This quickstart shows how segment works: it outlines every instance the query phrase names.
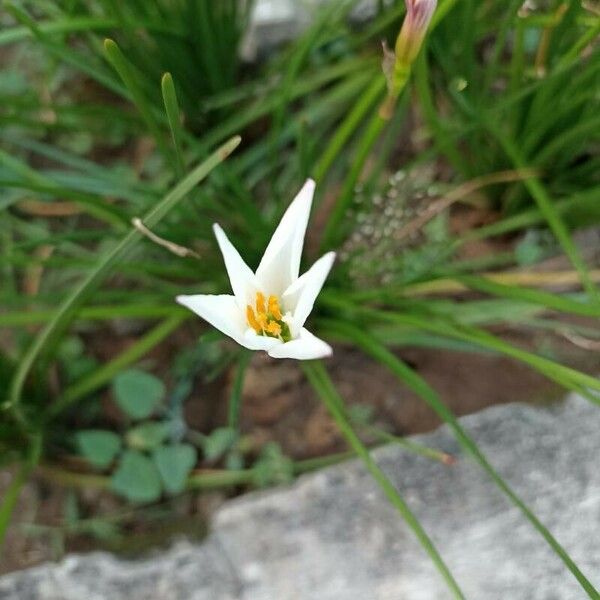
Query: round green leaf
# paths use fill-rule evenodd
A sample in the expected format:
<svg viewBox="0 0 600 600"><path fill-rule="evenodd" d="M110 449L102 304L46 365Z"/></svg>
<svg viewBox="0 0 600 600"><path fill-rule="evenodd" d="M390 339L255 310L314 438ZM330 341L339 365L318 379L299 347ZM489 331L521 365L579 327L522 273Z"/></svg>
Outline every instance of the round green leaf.
<svg viewBox="0 0 600 600"><path fill-rule="evenodd" d="M121 441L118 435L110 431L98 430L87 430L76 433L76 440L80 453L93 465L100 468L105 468L109 466L121 448Z"/></svg>
<svg viewBox="0 0 600 600"><path fill-rule="evenodd" d="M153 454L155 463L161 476L165 490L172 494L180 493L184 489L189 474L195 465L197 458L197 453L195 448L188 444L179 444L168 446L162 446L156 449Z"/></svg>
<svg viewBox="0 0 600 600"><path fill-rule="evenodd" d="M151 502L157 500L161 494L161 487L160 476L156 467L152 460L137 450L127 450L122 455L118 466L111 479L111 486L112 490L133 502Z"/></svg>
<svg viewBox="0 0 600 600"><path fill-rule="evenodd" d="M164 397L165 389L163 382L159 379L152 375L143 371L135 369L131 369L121 373L115 377L113 387L115 399L119 407L132 418L137 419L142 419L150 416L159 402Z"/></svg>
<svg viewBox="0 0 600 600"><path fill-rule="evenodd" d="M145 422L129 430L126 435L126 439L127 445L131 448L141 450L150 450L162 444L169 434L169 427L167 423L161 422Z"/></svg>
<svg viewBox="0 0 600 600"><path fill-rule="evenodd" d="M222 456L226 451L230 449L237 440L238 434L235 429L227 427L220 427L212 431L203 441L203 447L204 457L208 460L214 460Z"/></svg>

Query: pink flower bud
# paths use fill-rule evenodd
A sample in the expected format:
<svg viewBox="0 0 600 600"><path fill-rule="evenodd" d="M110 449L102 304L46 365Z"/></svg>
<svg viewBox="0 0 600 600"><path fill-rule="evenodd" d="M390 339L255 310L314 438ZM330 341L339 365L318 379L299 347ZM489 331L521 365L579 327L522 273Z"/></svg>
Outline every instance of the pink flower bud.
<svg viewBox="0 0 600 600"><path fill-rule="evenodd" d="M396 41L394 53L383 42L383 59L382 68L387 81L388 95L379 112L380 116L384 119L390 119L393 113L397 98L409 79L412 65L420 50L434 12L437 5L437 0L406 0L407 13L400 32Z"/></svg>
<svg viewBox="0 0 600 600"><path fill-rule="evenodd" d="M408 64L412 63L418 54L422 44L437 4L437 0L405 0L407 8L407 13L400 33L397 39L395 48L396 60Z"/></svg>

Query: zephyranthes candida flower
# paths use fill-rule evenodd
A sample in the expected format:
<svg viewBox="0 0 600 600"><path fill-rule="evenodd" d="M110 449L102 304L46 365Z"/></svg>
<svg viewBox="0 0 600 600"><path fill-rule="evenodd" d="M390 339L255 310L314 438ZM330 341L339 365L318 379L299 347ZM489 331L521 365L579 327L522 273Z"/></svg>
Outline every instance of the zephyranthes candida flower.
<svg viewBox="0 0 600 600"><path fill-rule="evenodd" d="M287 210L273 235L255 273L248 267L219 225L215 224L213 228L223 257L234 295L204 295L178 296L176 301L193 311L221 331L246 348L266 351L273 358L314 359L330 355L332 351L329 345L309 332L304 326L335 259L335 252L329 252L322 257L303 275L299 276L300 262L315 186L315 182L309 179Z"/></svg>
<svg viewBox="0 0 600 600"><path fill-rule="evenodd" d="M408 80L413 63L420 50L437 4L437 0L405 0L407 11L401 30L397 38L393 52L383 45L384 57L382 67L387 80L388 90L388 97L381 110L381 117L390 118L397 98Z"/></svg>

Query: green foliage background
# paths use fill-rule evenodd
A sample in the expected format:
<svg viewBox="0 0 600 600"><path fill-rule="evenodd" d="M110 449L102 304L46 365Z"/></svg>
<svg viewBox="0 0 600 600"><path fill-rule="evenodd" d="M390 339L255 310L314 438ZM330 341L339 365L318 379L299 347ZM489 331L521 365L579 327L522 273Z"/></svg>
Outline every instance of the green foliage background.
<svg viewBox="0 0 600 600"><path fill-rule="evenodd" d="M386 87L380 67L380 38L394 39L404 15L404 2L381 7L374 19L359 26L348 18L354 1L332 1L298 39L251 66L239 60L239 48L248 23L252 3L203 0L112 1L108 0L5 2L0 37L4 67L0 75L0 306L4 341L0 347L0 382L5 393L1 404L0 447L2 462L21 465L0 509L0 534L5 531L22 485L37 464L52 459L73 414L83 415L91 427L76 434L81 452L104 468L121 455L110 484L117 492L141 501L190 488L281 482L329 461L294 463L269 446L255 465L245 467L238 439L240 394L248 357L208 334L172 365L170 380L177 382L165 408L155 412L165 386L143 413L129 414L134 419L150 419L122 439L95 426L97 394L111 383L126 413L133 403L122 383L138 361L191 317L172 301L183 290L214 294L228 287L211 229L219 221L253 266L291 197L308 175L318 180L317 210L330 203L319 249L348 249L333 273L313 315L317 333L332 341L355 346L376 359L421 396L453 430L461 444L556 551L591 599L600 597L561 546L501 478L431 387L393 354L401 345L427 345L475 349L510 356L597 403L599 380L512 345L489 332L488 325L500 323L583 333L548 314L599 316L598 273L589 267L572 235L600 221L599 85L600 67L598 5L550 0L537 10L526 11L519 0L440 0L429 36L393 118L388 124L377 115ZM408 214L412 193L421 192L454 203L477 191L478 201L501 216L493 223L454 236L443 211L430 221L421 238L388 251L382 278L366 285L361 277L379 257L371 247L346 247L376 196L393 189L406 196ZM227 427L195 442L205 459L226 458L226 469L207 475L190 474L197 457L180 413L196 371L218 372L234 364L236 375ZM349 441L423 545L456 597L463 595L402 496L373 462L322 363L305 363L304 372ZM120 318L140 323L137 342L102 365L85 351L80 334L101 333L103 324ZM561 253L570 259L569 281L581 284L581 292L558 293L541 290L533 270L527 286L511 276L512 270ZM470 241L524 235L522 243L506 253L476 261L458 260L457 251ZM150 243L130 225L134 216L165 239L198 251L202 260L181 259ZM449 294L432 302L424 293L460 285L484 296L458 304ZM418 179L428 168L433 170L416 191L388 184L391 173ZM44 210L66 201L76 208L58 220L46 218ZM24 295L23 284L43 264L35 294ZM51 385L50 369L58 364L61 375L58 389ZM600 329L585 328L586 337L600 340ZM107 486L108 480L99 476L85 484ZM133 491L131 472L141 481ZM34 199L35 211L21 210Z"/></svg>

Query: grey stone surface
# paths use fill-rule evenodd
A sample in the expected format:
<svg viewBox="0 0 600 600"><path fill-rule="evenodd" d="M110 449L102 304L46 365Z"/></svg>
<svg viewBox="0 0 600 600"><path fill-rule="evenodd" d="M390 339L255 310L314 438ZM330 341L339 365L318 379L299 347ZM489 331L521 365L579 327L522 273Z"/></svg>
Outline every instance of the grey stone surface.
<svg viewBox="0 0 600 600"><path fill-rule="evenodd" d="M201 545L195 545L182 541L177 543L168 552L156 553L142 561L122 561L106 553L98 552L82 556L70 556L57 565L47 564L18 573L0 578L0 599L7 600L196 600L239 600L241 588L234 571L215 539Z"/></svg>
<svg viewBox="0 0 600 600"><path fill-rule="evenodd" d="M180 542L169 551L137 562L122 562L102 553L70 557L58 565L46 565L0 578L0 600L73 600L77 599L154 600L436 600L450 597L441 579L405 524L388 504L360 463L353 461L302 478L289 488L251 494L229 503L217 513L211 534L203 545ZM472 460L462 454L446 427L417 440L452 453L459 458L457 465L448 467L390 446L375 453L377 460L397 486L428 531L468 598L479 600L574 600L587 597L566 568L523 516L498 490ZM563 403L546 409L515 405L499 406L461 420L495 467L546 524L594 584L600 587L600 470L596 459L600 450L600 408L576 396Z"/></svg>
<svg viewBox="0 0 600 600"><path fill-rule="evenodd" d="M308 26L319 8L334 1L332 0L256 0L249 29L243 42L241 52L244 59L251 61L255 60L261 53L281 43L294 39ZM377 8L377 0L358 0L353 8L350 16L354 20L365 20L375 15ZM384 0L389 4L391 0Z"/></svg>

